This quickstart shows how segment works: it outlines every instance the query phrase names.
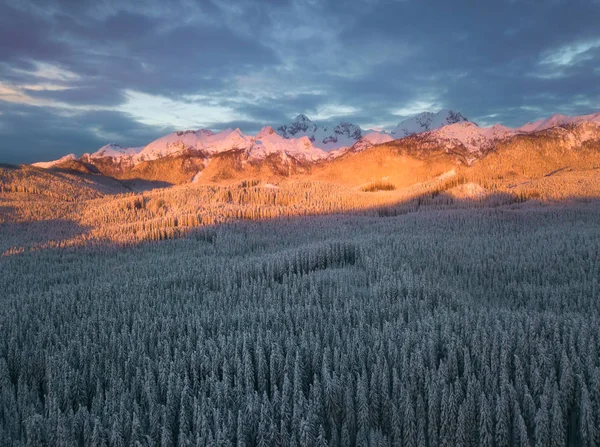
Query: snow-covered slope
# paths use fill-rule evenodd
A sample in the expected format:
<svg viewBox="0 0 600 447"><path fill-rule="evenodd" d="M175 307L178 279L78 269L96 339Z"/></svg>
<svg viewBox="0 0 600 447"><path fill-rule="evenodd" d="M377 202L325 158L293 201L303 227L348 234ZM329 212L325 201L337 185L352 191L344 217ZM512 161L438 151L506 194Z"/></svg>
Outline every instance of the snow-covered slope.
<svg viewBox="0 0 600 447"><path fill-rule="evenodd" d="M211 131L206 129L201 129L197 131L192 131L174 132L158 139L145 146L144 149L135 156L135 162L155 160L167 156L176 154L185 150L194 150L201 151L208 155L213 155L232 150L244 150L249 149L253 142L253 138L246 136L238 129L227 129L217 133Z"/></svg>
<svg viewBox="0 0 600 447"><path fill-rule="evenodd" d="M412 118L400 122L396 128L391 133L394 138L400 138L415 134L434 130L457 123L468 121L462 114L453 110L445 109L436 113L428 112L424 112Z"/></svg>
<svg viewBox="0 0 600 447"><path fill-rule="evenodd" d="M249 157L253 159L262 159L269 155L276 154L283 154L291 156L300 161L316 161L327 157L327 153L319 148L314 147L310 139L306 136L295 138L287 139L276 133L272 127L268 126L262 129L256 136L254 142L249 151Z"/></svg>
<svg viewBox="0 0 600 447"><path fill-rule="evenodd" d="M591 122L600 125L600 111L599 113L588 115L571 117L566 115L556 114L548 118L531 123L528 123L515 130L524 133L545 130L553 127L584 123L585 122Z"/></svg>
<svg viewBox="0 0 600 447"><path fill-rule="evenodd" d="M394 138L388 134L380 132L373 131L366 134L358 141L352 146L352 150L357 151L361 151L378 144L386 143L393 140Z"/></svg>
<svg viewBox="0 0 600 447"><path fill-rule="evenodd" d="M423 133L421 137L428 142L436 141L441 145L450 148L459 144L465 147L471 153L475 154L480 153L487 149L496 141L515 135L516 131L501 125L496 125L489 127L480 127L474 123L466 121L462 121L457 123L448 125L429 132Z"/></svg>
<svg viewBox="0 0 600 447"><path fill-rule="evenodd" d="M90 158L101 158L108 157L118 159L123 157L132 156L140 152L144 148L142 147L124 148L117 144L112 143L106 145L102 147L98 150L90 155Z"/></svg>
<svg viewBox="0 0 600 447"><path fill-rule="evenodd" d="M304 137L305 136L309 138L314 147L328 151L336 150L345 147L350 147L362 137L363 132L359 126L347 122L343 122L334 127L318 126L314 123L304 114L300 114L289 124L278 127L276 132L284 138L288 139Z"/></svg>
<svg viewBox="0 0 600 447"><path fill-rule="evenodd" d="M46 162L41 162L33 163L32 166L33 166L44 169L48 169L67 161L75 160L78 158L73 154L69 154L65 156L64 156L57 160Z"/></svg>
<svg viewBox="0 0 600 447"><path fill-rule="evenodd" d="M544 131L553 132L565 141L575 146L591 139L599 140L600 128L600 112L592 115L571 117L558 115L513 129L500 125L481 127L469 121L460 113L452 110L443 110L436 113L425 112L400 123L393 132L365 131L356 125L345 122L333 127L320 126L311 121L306 115L300 115L290 124L281 126L276 130L269 126L263 128L256 136L246 135L238 129L227 129L216 133L205 129L184 131L171 133L152 142L142 148L124 148L116 144L107 145L90 155L86 154L79 160L99 166L110 172L111 163L117 165L120 170L132 168L139 163L196 151L207 163L215 155L230 151L241 151L251 160L261 160L272 154L281 154L282 158L291 157L299 161L311 162L335 158L350 151L358 152L375 145L406 137L411 139L407 142L423 152L436 148L457 149L469 159L475 159L493 147L496 142L517 135ZM71 154L54 161L34 163L34 167L48 168L77 159Z"/></svg>

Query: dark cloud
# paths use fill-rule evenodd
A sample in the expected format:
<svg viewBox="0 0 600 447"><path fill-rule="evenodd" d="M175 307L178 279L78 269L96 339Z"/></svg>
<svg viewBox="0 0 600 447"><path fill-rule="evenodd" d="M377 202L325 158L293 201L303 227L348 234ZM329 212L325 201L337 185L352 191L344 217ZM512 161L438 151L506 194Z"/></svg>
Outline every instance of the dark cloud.
<svg viewBox="0 0 600 447"><path fill-rule="evenodd" d="M451 107L476 120L516 125L554 113L581 114L600 110L600 3L595 0L501 0L490 2L432 0L425 3L413 0L350 0L342 5L337 1L288 0L284 1L234 0L229 1L145 0L118 3L111 0L7 0L0 5L0 161L46 159L66 153L94 150L110 136L119 137L122 144L142 144L166 130L140 124L144 117L126 113L131 90L159 98L145 110L160 116L163 98L169 99L169 116L181 118L172 104L202 104L204 113L212 107L228 111L226 122L215 122L210 115L190 117L190 121L208 123L212 128L239 127L245 132L255 132L266 124L278 125L299 114L322 115L323 109L335 121L335 107L354 111L344 117L360 124L394 123L413 110ZM18 100L38 104L39 108L15 104L2 89L22 92Z"/></svg>
<svg viewBox="0 0 600 447"><path fill-rule="evenodd" d="M24 11L19 10L4 2L0 2L0 60L6 62L17 62L24 58L39 60L57 60L62 59L71 53L69 45L51 38L53 26L51 21L47 18L42 18Z"/></svg>
<svg viewBox="0 0 600 447"><path fill-rule="evenodd" d="M48 99L63 103L75 105L90 105L113 106L118 106L124 102L124 93L118 89L115 89L111 84L100 84L92 86L76 87L60 90L34 90L24 89L24 92L35 98L44 99Z"/></svg>
<svg viewBox="0 0 600 447"><path fill-rule="evenodd" d="M131 147L140 146L173 130L167 127L161 128L146 126L135 121L122 112L100 111L72 114L59 113L55 110L40 107L11 104L0 102L0 136L2 140L0 147L0 161L8 163L29 163L56 159L71 152L80 155L86 152L93 152L103 145L116 140L122 145Z"/></svg>

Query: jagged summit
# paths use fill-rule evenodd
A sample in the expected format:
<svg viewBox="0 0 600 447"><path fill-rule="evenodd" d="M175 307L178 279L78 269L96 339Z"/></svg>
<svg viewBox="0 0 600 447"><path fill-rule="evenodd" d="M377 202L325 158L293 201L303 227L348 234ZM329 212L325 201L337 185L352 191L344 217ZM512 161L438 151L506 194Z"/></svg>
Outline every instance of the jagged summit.
<svg viewBox="0 0 600 447"><path fill-rule="evenodd" d="M304 114L300 114L296 116L296 118L292 121L295 122L307 122L312 123L312 121Z"/></svg>
<svg viewBox="0 0 600 447"><path fill-rule="evenodd" d="M98 150L90 155L90 158L105 158L103 157L119 158L125 156L132 156L140 152L144 147L131 147L125 148L115 143L111 143L102 147Z"/></svg>
<svg viewBox="0 0 600 447"><path fill-rule="evenodd" d="M343 122L331 128L329 126L317 125L304 114L300 114L289 124L282 125L277 128L276 132L284 138L288 139L293 138L308 137L314 146L325 151L331 151L346 147L350 147L358 141L362 137L363 133L362 129L358 126L348 122Z"/></svg>
<svg viewBox="0 0 600 447"><path fill-rule="evenodd" d="M325 162L350 152L361 152L373 146L407 138L407 143L420 154L427 154L429 150L443 150L447 152L461 153L469 163L484 156L500 143L520 135L535 135L540 132L553 133L552 137L561 138L573 146L592 140L600 140L600 113L590 115L573 117L557 115L513 129L498 124L490 127L481 127L465 118L461 113L449 108L436 113L424 112L399 124L395 132L373 131L364 131L357 125L344 121L335 126L316 124L303 114L299 114L291 123L276 128L266 125L255 135L246 135L239 129L227 129L216 132L207 129L189 130L173 132L149 143L146 147L126 148L114 143L107 144L92 154L85 154L78 159L72 154L55 161L35 163L34 166L45 168L68 165L77 160L97 167L102 171L123 175L130 170L152 170L152 163L165 158L175 163L184 159L192 165L205 166L217 155L240 157L244 162L259 163L264 160L277 160L272 156L279 155L284 163L292 159L299 163Z"/></svg>
<svg viewBox="0 0 600 447"><path fill-rule="evenodd" d="M348 139L352 139L356 141L362 137L363 133L362 129L358 126L347 122L343 122L338 125L334 127L334 135L346 137Z"/></svg>
<svg viewBox="0 0 600 447"><path fill-rule="evenodd" d="M266 136L270 135L275 134L275 131L272 126L266 126L262 128L256 136L256 139L259 139Z"/></svg>
<svg viewBox="0 0 600 447"><path fill-rule="evenodd" d="M282 125L277 128L277 133L286 138L296 138L302 136L308 136L312 140L311 136L313 136L317 129L317 125L312 122L305 114L299 114L290 124Z"/></svg>
<svg viewBox="0 0 600 447"><path fill-rule="evenodd" d="M517 129L519 132L531 132L543 130L553 127L571 125L586 122L590 122L596 124L600 124L600 112L593 114L573 117L560 114L555 114L548 118L526 124Z"/></svg>
<svg viewBox="0 0 600 447"><path fill-rule="evenodd" d="M443 109L436 113L430 112L424 112L419 114L414 117L405 120L399 123L397 127L391 133L394 138L400 138L418 133L432 131L443 127L461 122L470 121L459 112L451 109Z"/></svg>

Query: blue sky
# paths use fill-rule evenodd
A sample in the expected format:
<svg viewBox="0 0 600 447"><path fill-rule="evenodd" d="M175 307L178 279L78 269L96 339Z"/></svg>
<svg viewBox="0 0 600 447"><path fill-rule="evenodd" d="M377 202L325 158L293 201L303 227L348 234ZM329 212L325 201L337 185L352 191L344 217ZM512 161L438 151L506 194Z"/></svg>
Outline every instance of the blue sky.
<svg viewBox="0 0 600 447"><path fill-rule="evenodd" d="M321 0L230 0L226 1L142 0L135 2L72 0L0 0L0 162L23 163L56 158L64 154L90 152L109 142L138 147L174 129L238 127L246 133L256 132L264 125L286 123L302 112L315 121L336 123L343 119L367 127L392 127L405 118L422 111L452 108L482 125L501 123L514 127L555 113L574 115L600 111L600 0L503 0L487 1L349 0L345 2Z"/></svg>

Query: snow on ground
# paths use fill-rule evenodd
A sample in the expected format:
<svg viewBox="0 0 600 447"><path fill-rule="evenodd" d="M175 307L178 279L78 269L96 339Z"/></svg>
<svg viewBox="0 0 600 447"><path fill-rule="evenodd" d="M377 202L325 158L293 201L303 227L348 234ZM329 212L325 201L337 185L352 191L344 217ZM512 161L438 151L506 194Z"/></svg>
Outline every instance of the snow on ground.
<svg viewBox="0 0 600 447"><path fill-rule="evenodd" d="M262 129L257 135L253 145L250 149L249 154L250 158L258 159L262 159L269 155L278 153L285 154L300 160L309 161L316 161L326 157L327 153L320 149L313 146L309 138L305 136L298 138L287 139L277 134L272 127L268 126Z"/></svg>
<svg viewBox="0 0 600 447"><path fill-rule="evenodd" d="M355 151L362 151L366 149L375 145L380 144L386 143L395 139L388 134L373 131L365 135L357 142L351 147Z"/></svg>
<svg viewBox="0 0 600 447"><path fill-rule="evenodd" d="M40 162L34 163L31 165L39 168L48 169L53 167L58 164L68 161L72 160L76 160L78 158L73 154L69 154L65 156L64 156L57 160L46 162Z"/></svg>
<svg viewBox="0 0 600 447"><path fill-rule="evenodd" d="M98 158L109 157L117 159L126 156L132 156L140 152L144 147L132 147L124 148L117 144L112 143L106 145L102 147L98 150L90 155L90 158Z"/></svg>
<svg viewBox="0 0 600 447"><path fill-rule="evenodd" d="M472 122L462 121L464 122L455 123L427 133L426 136L429 138L448 140L450 145L454 142L459 142L469 151L475 153L486 147L494 140L506 138L515 134L514 130L501 125L496 125L491 127L483 128Z"/></svg>
<svg viewBox="0 0 600 447"><path fill-rule="evenodd" d="M600 112L588 115L570 117L565 115L556 114L546 119L543 119L532 123L528 123L515 130L525 133L539 131L551 128L557 126L562 126L572 124L578 124L586 122L591 122L600 125Z"/></svg>
<svg viewBox="0 0 600 447"><path fill-rule="evenodd" d="M194 176L191 181L191 183L198 183L199 179L201 178L202 174L203 171L198 171Z"/></svg>
<svg viewBox="0 0 600 447"><path fill-rule="evenodd" d="M491 146L494 141L522 133L528 133L571 124L589 123L589 126L580 126L575 135L564 135L576 144L595 137L600 129L600 112L590 115L570 117L563 115L558 115L513 129L500 125L481 127L469 121L461 114L453 110L442 110L436 113L426 112L401 122L391 134L383 131L363 131L359 126L346 122L333 126L320 126L314 123L305 115L298 115L290 124L281 126L275 130L269 126L265 127L255 136L244 135L239 129L226 129L216 133L206 129L173 132L158 139L141 148L124 148L114 143L104 146L88 157L93 158L110 157L116 160L126 158L136 163L153 160L188 150L198 151L209 157L224 152L235 150L245 150L250 159L263 159L271 154L280 153L283 158L290 157L303 161L317 161L327 158L332 159L344 154L349 150L360 151L372 146L421 132L428 139L436 139L450 148L460 143L474 155ZM64 161L76 159L75 155L70 154L56 161L33 163L34 167L49 168Z"/></svg>
<svg viewBox="0 0 600 447"><path fill-rule="evenodd" d="M457 123L468 121L463 115L456 111L447 109L444 109L436 113L428 112L424 112L401 122L397 126L391 133L394 138L401 138L415 134L434 130Z"/></svg>
<svg viewBox="0 0 600 447"><path fill-rule="evenodd" d="M276 132L284 138L289 139L308 137L314 147L328 152L351 146L359 140L362 136L363 132L359 126L344 121L336 126L319 126L313 122L305 114L300 114L289 124L278 127Z"/></svg>
<svg viewBox="0 0 600 447"><path fill-rule="evenodd" d="M477 199L485 197L489 193L486 189L475 183L469 182L471 183L462 184L448 190L448 194L458 199Z"/></svg>
<svg viewBox="0 0 600 447"><path fill-rule="evenodd" d="M197 131L192 131L174 132L158 139L145 146L143 150L135 156L136 162L152 160L181 152L187 149L202 151L210 155L212 155L235 149L248 149L252 143L252 138L245 135L238 129L227 129L220 132L216 133L206 129L201 129Z"/></svg>

